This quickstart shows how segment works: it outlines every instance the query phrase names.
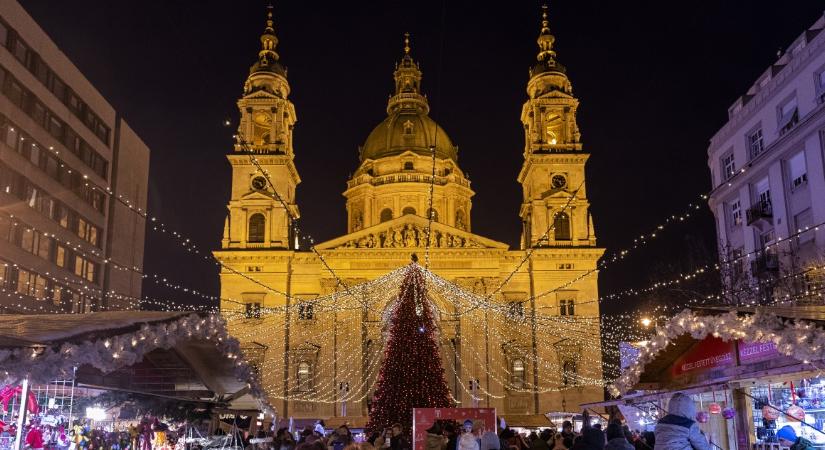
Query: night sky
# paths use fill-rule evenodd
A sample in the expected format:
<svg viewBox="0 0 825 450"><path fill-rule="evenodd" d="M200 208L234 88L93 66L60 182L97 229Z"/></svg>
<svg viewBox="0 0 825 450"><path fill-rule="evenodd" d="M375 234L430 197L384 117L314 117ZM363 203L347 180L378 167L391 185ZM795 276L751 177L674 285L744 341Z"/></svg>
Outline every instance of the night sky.
<svg viewBox="0 0 825 450"><path fill-rule="evenodd" d="M470 177L475 194L472 213L474 233L519 246L521 189L515 178L522 164L523 136L519 115L526 97L527 69L535 60L541 3L531 2L420 1L338 2L277 1L274 9L281 61L286 64L298 117L295 132L295 161L303 182L297 189L302 231L320 242L345 233L344 183L358 165L357 150L373 127L385 117L386 101L392 90L392 70L402 51L402 33L412 33L412 53L424 72L423 89L429 98L433 116L459 147L459 164ZM578 117L585 149L592 153L587 169L589 195L599 244L617 252L710 189L707 155L708 140L726 121L727 109L800 33L824 13L822 0L782 2L732 1L702 2L622 1L552 1L550 16L559 61L566 66L580 105ZM24 6L151 148L149 212L206 249L219 248L230 185L230 167L224 155L231 150L232 130L221 126L225 117L237 122L236 100L260 46L266 3L262 1L22 1ZM681 226L669 228L648 248L604 269L599 276L602 294L645 285L670 268L690 269L715 249L712 217L705 204L701 213ZM209 293L218 294L217 267L187 253L162 234L147 231L145 269ZM198 303L198 298L146 283L146 296ZM604 304L605 311L616 311L632 303Z"/></svg>

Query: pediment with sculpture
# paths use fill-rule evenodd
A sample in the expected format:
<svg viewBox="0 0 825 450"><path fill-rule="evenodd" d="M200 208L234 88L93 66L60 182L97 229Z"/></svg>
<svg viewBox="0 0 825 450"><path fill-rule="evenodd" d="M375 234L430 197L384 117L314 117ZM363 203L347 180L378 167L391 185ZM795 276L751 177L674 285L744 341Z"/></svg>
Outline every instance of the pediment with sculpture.
<svg viewBox="0 0 825 450"><path fill-rule="evenodd" d="M320 244L315 247L321 249L346 248L369 249L392 248L423 248L427 246L427 235L428 223L427 219L413 215L406 215ZM430 248L443 248L447 249L472 248L480 249L487 248L509 249L508 245L437 222L433 222L429 229Z"/></svg>

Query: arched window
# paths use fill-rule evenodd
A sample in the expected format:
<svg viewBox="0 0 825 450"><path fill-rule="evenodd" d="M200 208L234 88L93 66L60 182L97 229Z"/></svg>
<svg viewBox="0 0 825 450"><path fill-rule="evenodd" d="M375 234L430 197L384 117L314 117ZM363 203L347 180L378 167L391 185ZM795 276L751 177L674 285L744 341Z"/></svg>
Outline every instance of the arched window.
<svg viewBox="0 0 825 450"><path fill-rule="evenodd" d="M462 230L466 230L466 221L464 211L460 209L456 211L455 222L455 227L460 229Z"/></svg>
<svg viewBox="0 0 825 450"><path fill-rule="evenodd" d="M416 211L415 208L411 207L407 206L409 207L405 207L402 211L402 215L416 215Z"/></svg>
<svg viewBox="0 0 825 450"><path fill-rule="evenodd" d="M255 213L249 219L248 242L256 243L260 243L264 242L265 232L265 228L266 220L264 215L260 213Z"/></svg>
<svg viewBox="0 0 825 450"><path fill-rule="evenodd" d="M432 208L430 208L428 209L427 218L432 218L433 223L434 222L438 222L438 212Z"/></svg>
<svg viewBox="0 0 825 450"><path fill-rule="evenodd" d="M577 384L577 371L576 362L572 360L568 360L563 363L562 372L562 384L565 386L573 386Z"/></svg>
<svg viewBox="0 0 825 450"><path fill-rule="evenodd" d="M409 162L405 162L403 166L403 170L414 170L414 167L413 162L407 161Z"/></svg>
<svg viewBox="0 0 825 450"><path fill-rule="evenodd" d="M558 212L554 217L554 234L555 240L570 240L571 238L570 219L568 215L563 212Z"/></svg>
<svg viewBox="0 0 825 450"><path fill-rule="evenodd" d="M525 367L523 360L519 359L514 359L512 362L512 372L511 370L512 378L512 383L514 387L518 389L522 388L524 383Z"/></svg>
<svg viewBox="0 0 825 450"><path fill-rule="evenodd" d="M296 385L296 389L300 391L306 391L310 389L311 379L311 366L307 361L303 361L298 364L297 370Z"/></svg>
<svg viewBox="0 0 825 450"><path fill-rule="evenodd" d="M387 208L386 208L381 211L380 216L380 222L385 222L393 219L393 214L391 209Z"/></svg>

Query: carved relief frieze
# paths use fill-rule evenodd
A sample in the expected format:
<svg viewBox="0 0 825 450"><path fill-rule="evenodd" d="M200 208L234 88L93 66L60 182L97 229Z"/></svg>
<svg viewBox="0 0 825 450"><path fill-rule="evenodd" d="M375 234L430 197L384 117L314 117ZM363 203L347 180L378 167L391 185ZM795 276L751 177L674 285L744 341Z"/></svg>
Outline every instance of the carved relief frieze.
<svg viewBox="0 0 825 450"><path fill-rule="evenodd" d="M377 232L358 237L343 244L343 248L416 248L427 247L427 236L426 229L413 224L406 224L399 226L393 227L385 231ZM483 248L483 245L470 238L456 234L435 230L430 230L430 247L435 248Z"/></svg>

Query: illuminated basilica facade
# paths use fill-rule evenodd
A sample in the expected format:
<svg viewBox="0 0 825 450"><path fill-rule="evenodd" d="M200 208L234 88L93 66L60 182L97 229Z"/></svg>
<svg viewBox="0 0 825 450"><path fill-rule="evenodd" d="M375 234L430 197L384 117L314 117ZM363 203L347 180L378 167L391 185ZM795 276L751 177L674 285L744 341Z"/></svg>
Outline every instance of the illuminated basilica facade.
<svg viewBox="0 0 825 450"><path fill-rule="evenodd" d="M464 407L473 404L470 393L475 391L478 405L494 407L511 422L552 412L577 411L579 404L603 399L602 387L580 381L602 377L596 264L604 250L597 247L584 179L588 153L583 150L576 120L577 102L564 67L557 62L545 10L538 42L539 54L530 71L521 117L524 133L523 165L517 179L524 189L519 215L524 228L519 249L472 232L473 189L458 163L458 149L444 129L429 116L430 107L422 89L422 71L412 56L407 38L393 75L395 91L387 103L387 118L373 128L360 148L360 162L346 186L347 234L315 245L317 253L298 247L290 218L300 215L296 192L301 180L293 160L302 156L291 135L297 121L296 108L289 99L290 85L276 49L278 42L270 13L257 62L252 67L239 102L239 142L228 156L232 169L232 184L221 248L213 253L224 265L220 275L222 307L248 355L259 367L272 404L281 417L315 418L361 424L368 413L371 388L377 371L369 369L381 354L382 316L371 310L350 308L325 312L313 307L313 299L345 289L336 277L349 287L374 279L409 263L411 253L424 254L429 215L431 219L429 270L478 296L488 296L511 312L507 317L482 309L454 315L442 314L438 324L446 379L456 400ZM341 417L341 398L346 399L346 419ZM547 318L534 324L532 312ZM266 309L288 307L269 314ZM533 255L519 267L530 250ZM472 392L472 378L479 384Z"/></svg>

